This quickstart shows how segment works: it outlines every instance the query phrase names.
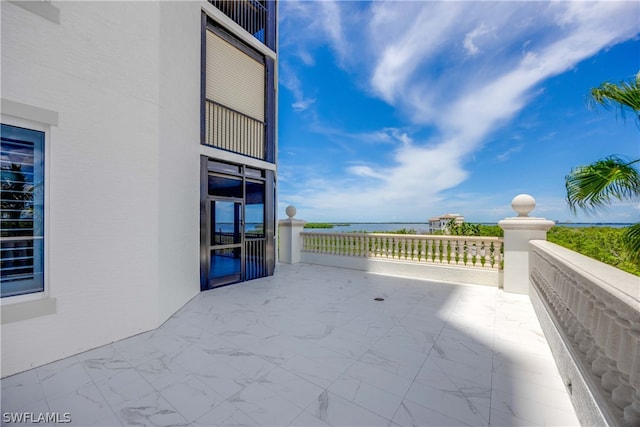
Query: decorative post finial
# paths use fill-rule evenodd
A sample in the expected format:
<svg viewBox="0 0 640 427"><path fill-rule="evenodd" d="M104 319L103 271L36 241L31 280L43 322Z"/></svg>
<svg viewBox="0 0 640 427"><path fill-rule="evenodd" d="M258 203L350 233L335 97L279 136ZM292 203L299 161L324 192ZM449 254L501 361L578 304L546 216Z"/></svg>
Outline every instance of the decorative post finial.
<svg viewBox="0 0 640 427"><path fill-rule="evenodd" d="M553 227L554 222L543 218L532 217L528 215L535 207L535 200L530 194L520 194L512 199L511 207L519 216L506 218L497 223L504 231L504 268L503 287L504 291L528 295L530 287L529 250L529 240L546 240L548 230Z"/></svg>
<svg viewBox="0 0 640 427"><path fill-rule="evenodd" d="M513 210L518 213L518 217L528 217L530 212L534 209L536 204L534 199L531 195L525 194L519 194L512 199L511 205Z"/></svg>
<svg viewBox="0 0 640 427"><path fill-rule="evenodd" d="M305 221L293 218L297 212L295 206L289 206L284 210L288 218L279 221L279 239L278 244L279 262L294 264L300 262L303 245L303 238L301 234L304 230Z"/></svg>
<svg viewBox="0 0 640 427"><path fill-rule="evenodd" d="M296 215L297 211L295 207L290 205L286 208L285 212L287 215L289 219L294 219L292 218Z"/></svg>

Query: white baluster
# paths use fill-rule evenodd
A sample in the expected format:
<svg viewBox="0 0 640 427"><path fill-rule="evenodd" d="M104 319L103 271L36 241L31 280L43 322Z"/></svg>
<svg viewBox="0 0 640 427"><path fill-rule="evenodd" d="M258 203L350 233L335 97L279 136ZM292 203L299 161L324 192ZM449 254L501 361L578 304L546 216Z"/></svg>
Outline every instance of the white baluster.
<svg viewBox="0 0 640 427"><path fill-rule="evenodd" d="M458 264L460 260L460 241L456 239L456 240L451 241L452 245L451 254L452 252L452 260L454 264Z"/></svg>
<svg viewBox="0 0 640 427"><path fill-rule="evenodd" d="M594 316L589 330L592 341L590 347L586 353L588 363L591 363L594 361L597 356L598 349L597 338L597 333L600 325L606 317L604 313L604 310L606 306L604 302L597 298L597 296L594 296Z"/></svg>
<svg viewBox="0 0 640 427"><path fill-rule="evenodd" d="M576 285L577 297L577 305L575 314L577 321L573 331L568 332L573 335L576 343L580 343L584 337L585 325L585 319L587 315L586 310L589 300L586 287L585 287L584 283L581 282Z"/></svg>
<svg viewBox="0 0 640 427"><path fill-rule="evenodd" d="M470 249L470 255L471 265L475 267L476 267L480 266L478 262L478 249L480 245L481 244L479 240L474 240Z"/></svg>
<svg viewBox="0 0 640 427"><path fill-rule="evenodd" d="M610 321L604 349L604 354L608 357L607 370L602 376L602 385L606 390L611 391L620 385L620 374L617 368L618 353L620 348L620 339L623 331L623 327L619 320L621 320L617 313L612 309L608 311L611 315L611 321Z"/></svg>
<svg viewBox="0 0 640 427"><path fill-rule="evenodd" d="M396 259L398 258L399 246L398 240L396 237L392 237L394 238L391 238L392 244L392 258Z"/></svg>
<svg viewBox="0 0 640 427"><path fill-rule="evenodd" d="M623 409L623 417L625 424L629 426L640 426L640 363L638 362L640 359L640 321L634 320L631 325L630 334L632 338L631 347L632 345L631 358L632 362L631 367L631 372L629 378L630 385L634 391L631 395L632 403Z"/></svg>
<svg viewBox="0 0 640 427"><path fill-rule="evenodd" d="M419 246L420 241L416 239L412 238L410 241L411 247L411 261L415 261L419 260Z"/></svg>
<svg viewBox="0 0 640 427"><path fill-rule="evenodd" d="M373 239L373 243L374 257L378 257L381 256L381 252L380 239L377 235Z"/></svg>
<svg viewBox="0 0 640 427"><path fill-rule="evenodd" d="M618 352L617 353L616 364L620 375L619 379L620 383L616 388L612 390L612 399L617 407L621 409L631 404L634 391L630 384L630 375L634 361L632 358L633 354L633 342L634 338L631 334L631 321L620 316L616 319L621 329Z"/></svg>
<svg viewBox="0 0 640 427"><path fill-rule="evenodd" d="M503 259L502 250L503 244L500 242L496 242L494 246L495 246L495 255L494 268L495 268L499 269L501 265Z"/></svg>
<svg viewBox="0 0 640 427"><path fill-rule="evenodd" d="M597 354L592 363L592 372L598 377L602 377L605 373L607 371L609 359L605 355L606 342L610 324L613 320L613 315L616 313L606 307L599 318L598 326L595 337L597 349Z"/></svg>

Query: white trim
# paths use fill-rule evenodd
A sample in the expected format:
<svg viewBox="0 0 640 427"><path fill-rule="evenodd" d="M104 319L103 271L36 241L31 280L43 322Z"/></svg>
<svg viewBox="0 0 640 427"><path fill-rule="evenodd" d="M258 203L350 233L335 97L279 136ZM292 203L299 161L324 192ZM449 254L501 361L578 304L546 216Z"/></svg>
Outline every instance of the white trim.
<svg viewBox="0 0 640 427"><path fill-rule="evenodd" d="M60 24L60 10L49 2L41 1L36 1L32 0L24 1L9 0L9 3L12 3L28 11L52 22L56 24Z"/></svg>
<svg viewBox="0 0 640 427"><path fill-rule="evenodd" d="M45 179L44 206L44 291L40 292L21 295L10 296L0 299L0 306L3 307L3 313L6 308L15 304L24 304L24 307L30 307L34 309L29 311L34 315L20 318L26 318L37 317L42 315L51 314L50 309L52 306L48 303L40 302L50 298L50 282L49 278L50 264L50 212L51 171L50 162L51 154L50 141L51 127L40 122L11 116L3 114L0 117L0 122L3 124L31 129L37 131L43 132L45 136L44 145L44 175ZM44 304L49 304L48 309L43 312L40 308ZM8 315L2 314L2 323L6 323L4 318ZM55 299L52 307L56 308Z"/></svg>
<svg viewBox="0 0 640 427"><path fill-rule="evenodd" d="M208 146L200 145L201 149L200 154L217 160L240 164L260 169L271 170L276 171L276 164L235 153Z"/></svg>
<svg viewBox="0 0 640 427"><path fill-rule="evenodd" d="M31 301L25 301L8 304L2 306L0 323L4 325L4 324L16 322L54 314L57 314L57 300L54 298L43 298Z"/></svg>
<svg viewBox="0 0 640 427"><path fill-rule="evenodd" d="M49 125L58 126L59 117L57 112L50 110L2 98L0 105L0 112L4 115L8 115Z"/></svg>

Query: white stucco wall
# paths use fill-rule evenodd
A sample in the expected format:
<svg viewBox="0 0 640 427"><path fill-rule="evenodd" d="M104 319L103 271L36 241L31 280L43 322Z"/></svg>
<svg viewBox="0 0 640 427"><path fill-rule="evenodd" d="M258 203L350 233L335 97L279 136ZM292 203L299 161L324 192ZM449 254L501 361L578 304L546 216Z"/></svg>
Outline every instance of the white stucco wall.
<svg viewBox="0 0 640 427"><path fill-rule="evenodd" d="M159 173L158 178L159 192L158 223L159 281L159 313L161 321L169 317L200 290L199 276L200 210L200 120L200 72L201 2L161 1L159 7L160 39L159 43L160 57L159 78L160 84L159 135Z"/></svg>
<svg viewBox="0 0 640 427"><path fill-rule="evenodd" d="M47 230L46 297L55 301L55 313L7 323L3 312L2 336L2 377L156 327L199 291L198 255L199 233L199 134L200 2L52 2L60 11L59 25L6 1L2 6L2 99L56 112L59 124L44 127L48 129L47 188ZM3 111L3 123L28 123L33 117L16 117L12 111ZM12 298L2 300L2 311L11 312Z"/></svg>

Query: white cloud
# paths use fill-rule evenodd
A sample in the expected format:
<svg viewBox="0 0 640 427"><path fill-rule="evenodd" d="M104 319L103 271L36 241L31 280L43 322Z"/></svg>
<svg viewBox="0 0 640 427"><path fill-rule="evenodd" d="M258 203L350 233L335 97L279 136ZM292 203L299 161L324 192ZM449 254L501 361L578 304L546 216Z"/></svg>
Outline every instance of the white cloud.
<svg viewBox="0 0 640 427"><path fill-rule="evenodd" d="M316 102L316 98L306 98L303 92L301 83L296 74L289 69L286 65L282 66L279 80L280 84L291 91L295 100L291 105L292 109L297 112L303 111L309 108L312 104Z"/></svg>
<svg viewBox="0 0 640 427"><path fill-rule="evenodd" d="M316 219L319 211L329 219L416 219L416 213L432 214L434 204L443 202L443 192L462 183L469 176L464 166L466 159L486 143L487 136L516 115L531 99L539 94L539 85L547 79L571 69L581 61L608 47L638 35L638 4L634 2L406 2L380 1L372 4L359 15L345 12L349 5L332 2L311 2L295 5L305 10L310 24L298 23L305 31L297 42L304 46L319 42L306 37L316 29L315 35L323 35L339 59L369 85L368 90L406 116L413 127L430 127L432 136L415 142L406 131L383 129L370 131L371 140L392 142L387 161L378 164L347 165L342 168L346 175L301 181L300 185L281 197L298 203L300 212L313 211ZM497 157L504 159L521 148L513 147Z"/></svg>
<svg viewBox="0 0 640 427"><path fill-rule="evenodd" d="M338 1L333 0L311 1L289 0L280 3L279 19L280 33L280 48L293 50L301 61L307 65L313 65L315 62L310 52L314 48L325 43L331 46L340 61L347 60L350 47L348 40L344 33L343 23L343 5Z"/></svg>
<svg viewBox="0 0 640 427"><path fill-rule="evenodd" d="M374 71L371 77L372 89L386 101L390 103L397 102L397 96L405 93L404 89L410 78L423 60L432 56L444 48L441 37L457 25L456 19L459 15L463 7L462 3L453 2L449 3L428 3L429 7L423 7L418 3L411 3L407 6L400 7L390 2L381 2L372 9L373 15L368 33L372 38L371 42L380 53L379 57L374 60Z"/></svg>
<svg viewBox="0 0 640 427"><path fill-rule="evenodd" d="M342 17L339 4L335 1L331 0L323 0L325 1L318 2L320 11L320 14L324 30L327 34L333 47L337 54L339 59L342 60L346 57L348 47L343 33L342 24Z"/></svg>
<svg viewBox="0 0 640 427"><path fill-rule="evenodd" d="M351 166L347 168L347 171L355 175L365 177L369 177L378 179L382 180L386 180L387 177L383 174L375 172L371 167L363 165L357 165L355 166Z"/></svg>
<svg viewBox="0 0 640 427"><path fill-rule="evenodd" d="M496 157L497 160L502 162L508 160L511 156L513 154L519 152L524 148L524 144L520 144L518 145L510 148L498 155Z"/></svg>
<svg viewBox="0 0 640 427"><path fill-rule="evenodd" d="M292 107L294 111L300 112L305 110L309 108L316 100L315 98L309 98L305 99L301 99L291 104Z"/></svg>
<svg viewBox="0 0 640 427"><path fill-rule="evenodd" d="M487 34L491 31L483 22L480 25L470 32L466 34L464 39L463 44L469 55L474 56L480 53L480 49L477 45L477 39L482 36Z"/></svg>
<svg viewBox="0 0 640 427"><path fill-rule="evenodd" d="M349 166L345 169L349 174L349 178L334 181L328 177L305 182L295 194L282 194L281 199L298 205L301 214L311 215L315 218L322 216L327 218L364 221L378 218L399 219L415 218L416 212L423 212L427 216L433 203L439 199L438 193L462 182L467 176L454 152L448 150L445 144L428 147L421 147L410 143L400 146L386 164L374 166L368 165Z"/></svg>

